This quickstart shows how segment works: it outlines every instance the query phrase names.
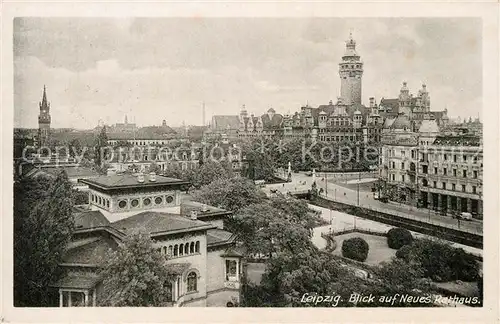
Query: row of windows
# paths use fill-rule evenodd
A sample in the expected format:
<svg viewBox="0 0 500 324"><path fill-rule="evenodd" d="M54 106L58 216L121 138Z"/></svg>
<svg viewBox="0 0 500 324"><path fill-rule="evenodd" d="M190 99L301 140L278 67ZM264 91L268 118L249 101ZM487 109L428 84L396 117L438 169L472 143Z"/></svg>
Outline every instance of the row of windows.
<svg viewBox="0 0 500 324"><path fill-rule="evenodd" d="M91 194L91 202L96 205L99 205L103 207L109 208L110 206L110 200L106 198L99 196L100 195Z"/></svg>
<svg viewBox="0 0 500 324"><path fill-rule="evenodd" d="M155 205L161 205L164 201L168 204L170 204L174 201L174 197L169 195L165 197L161 196L157 196L153 198L151 197L142 198L142 205L146 207L152 205L153 201ZM130 202L127 200L120 200L118 203L119 208L123 209L130 205L130 207L134 208L139 207L140 203L140 198L134 198L130 200Z"/></svg>
<svg viewBox="0 0 500 324"><path fill-rule="evenodd" d="M320 136L320 140L329 142L332 141L338 141L336 142L343 141L352 141L356 140L356 136Z"/></svg>
<svg viewBox="0 0 500 324"><path fill-rule="evenodd" d="M395 157L397 152L396 151L395 149L391 149L393 150L388 150L388 153L389 157ZM411 158L414 159L415 159L416 155L416 152L413 150L411 150L410 153ZM406 152L405 150L401 150L401 157L406 157Z"/></svg>
<svg viewBox="0 0 500 324"><path fill-rule="evenodd" d="M167 246L163 246L163 247L158 249L160 252L166 255L173 257L181 256L185 256L197 253L200 253L200 241L195 241L197 242L184 243L172 245Z"/></svg>
<svg viewBox="0 0 500 324"><path fill-rule="evenodd" d="M321 133L335 132L346 133L353 133L357 131L356 129L352 128L342 128L340 129L336 128L332 129L324 128L320 128L319 131Z"/></svg>
<svg viewBox="0 0 500 324"><path fill-rule="evenodd" d="M126 140L127 143L134 145L142 146L149 145L159 145L168 144L169 142L170 141L160 140L150 140L144 141L130 140ZM111 145L115 145L120 141L115 141L113 140L108 142Z"/></svg>
<svg viewBox="0 0 500 324"><path fill-rule="evenodd" d="M448 186L446 182L442 182L441 185L440 189L456 191L456 184L452 183L451 186L451 188ZM475 194L478 193L477 190L477 186L472 186L472 190L471 192ZM461 191L463 192L467 192L466 187L467 186L462 184L461 187ZM425 187L429 186L428 185L428 183L426 179L423 179L423 181L422 185ZM433 188L438 188L438 186L437 181L433 181Z"/></svg>
<svg viewBox="0 0 500 324"><path fill-rule="evenodd" d="M341 65L342 70L343 69L346 69L351 68L351 69L355 68L359 68L357 69L361 68L361 64L349 65L343 65L345 64Z"/></svg>
<svg viewBox="0 0 500 324"><path fill-rule="evenodd" d="M421 160L426 162L431 161L437 161L436 157L442 156L442 161L447 161L451 160L455 163L459 162L459 158L460 156L456 154L452 155L453 154L440 154L436 156L435 155L435 154L422 153L421 158ZM460 162L466 162L471 161L476 164L479 160L478 155L470 156L463 154L461 158Z"/></svg>
<svg viewBox="0 0 500 324"><path fill-rule="evenodd" d="M422 173L425 174L430 174L428 171L428 166L424 166L426 165L422 166ZM464 178L468 178L468 174L467 170L462 170L462 174L460 175ZM478 171L474 169L472 175L474 179L477 179L478 177ZM443 168L442 170L442 174L444 175L448 175L448 170L447 168ZM457 177L457 169L452 169L452 173L453 177ZM439 174L439 170L438 167L434 167L434 174Z"/></svg>

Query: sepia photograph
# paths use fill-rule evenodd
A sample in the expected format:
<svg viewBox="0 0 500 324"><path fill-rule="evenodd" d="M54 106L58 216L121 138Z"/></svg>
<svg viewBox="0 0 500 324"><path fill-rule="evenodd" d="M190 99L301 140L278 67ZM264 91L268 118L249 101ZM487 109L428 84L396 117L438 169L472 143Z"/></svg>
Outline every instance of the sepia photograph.
<svg viewBox="0 0 500 324"><path fill-rule="evenodd" d="M12 228L12 304L13 308L82 308L137 307L176 308L331 308L417 308L485 310L485 268L498 266L488 258L486 242L490 219L498 215L496 200L488 201L487 182L498 176L496 168L489 174L483 165L493 160L484 142L498 146L498 126L487 128L486 123L498 122L497 106L485 106L484 20L479 16L447 17L315 17L222 17L197 15L177 17L141 17L130 14L117 17L85 16L15 16L12 20L12 125L4 133L12 133L12 153L5 150L12 173L12 207ZM490 184L490 194L496 195L498 183Z"/></svg>

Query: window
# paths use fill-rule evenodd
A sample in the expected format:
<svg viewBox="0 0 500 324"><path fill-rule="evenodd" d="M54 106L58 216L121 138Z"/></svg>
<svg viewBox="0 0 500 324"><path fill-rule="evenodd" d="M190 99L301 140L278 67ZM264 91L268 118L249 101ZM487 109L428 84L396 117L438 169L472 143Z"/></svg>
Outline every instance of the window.
<svg viewBox="0 0 500 324"><path fill-rule="evenodd" d="M463 155L463 162L466 162L467 160L467 156L465 155Z"/></svg>
<svg viewBox="0 0 500 324"><path fill-rule="evenodd" d="M180 244L179 247L179 256L182 256L184 253L184 244Z"/></svg>
<svg viewBox="0 0 500 324"><path fill-rule="evenodd" d="M434 174L438 174L438 168L436 167L434 167Z"/></svg>
<svg viewBox="0 0 500 324"><path fill-rule="evenodd" d="M145 198L143 201L143 205L145 206L149 206L151 203L151 199L149 198Z"/></svg>
<svg viewBox="0 0 500 324"><path fill-rule="evenodd" d="M455 169L453 169L453 176L456 177L457 175L457 170Z"/></svg>
<svg viewBox="0 0 500 324"><path fill-rule="evenodd" d="M198 253L200 252L200 243L198 240L195 245L195 252Z"/></svg>
<svg viewBox="0 0 500 324"><path fill-rule="evenodd" d="M197 276L195 272L190 272L187 277L187 292L193 292L197 291Z"/></svg>
<svg viewBox="0 0 500 324"><path fill-rule="evenodd" d="M190 244L186 243L184 249L184 254L187 255L189 254L189 245Z"/></svg>
<svg viewBox="0 0 500 324"><path fill-rule="evenodd" d="M106 205L108 209L110 206L110 202L107 198L106 201Z"/></svg>
<svg viewBox="0 0 500 324"><path fill-rule="evenodd" d="M446 162L447 158L447 154L444 154L444 159Z"/></svg>
<svg viewBox="0 0 500 324"><path fill-rule="evenodd" d="M168 255L171 256L173 255L173 248L171 244L168 249Z"/></svg>
<svg viewBox="0 0 500 324"><path fill-rule="evenodd" d="M477 190L476 186L472 186L472 191L474 194L478 193L475 191Z"/></svg>
<svg viewBox="0 0 500 324"><path fill-rule="evenodd" d="M102 204L102 199L100 196L98 199L98 202L101 206Z"/></svg>
<svg viewBox="0 0 500 324"><path fill-rule="evenodd" d="M405 176L403 175L401 176L402 182L405 182Z"/></svg>
<svg viewBox="0 0 500 324"><path fill-rule="evenodd" d="M462 192L465 192L466 190L466 185L462 185Z"/></svg>
<svg viewBox="0 0 500 324"><path fill-rule="evenodd" d="M435 181L433 181L433 187L436 188L437 186L437 182Z"/></svg>
<svg viewBox="0 0 500 324"><path fill-rule="evenodd" d="M478 162L478 157L476 156L475 155L473 160L475 164L476 163Z"/></svg>
<svg viewBox="0 0 500 324"><path fill-rule="evenodd" d="M403 158L404 156L405 158L405 153L407 152L403 151L401 153Z"/></svg>
<svg viewBox="0 0 500 324"><path fill-rule="evenodd" d="M133 199L131 202L131 206L133 207L137 207L139 204L139 200L137 199Z"/></svg>
<svg viewBox="0 0 500 324"><path fill-rule="evenodd" d="M454 155L453 158L453 162L457 162L457 155Z"/></svg>
<svg viewBox="0 0 500 324"><path fill-rule="evenodd" d="M177 243L174 247L174 251L173 254L174 256L178 256L178 246Z"/></svg>
<svg viewBox="0 0 500 324"><path fill-rule="evenodd" d="M427 174L428 172L428 167L424 165L422 171L423 174Z"/></svg>
<svg viewBox="0 0 500 324"><path fill-rule="evenodd" d="M167 196L166 198L166 202L170 204L171 203L173 202L174 198L171 196Z"/></svg>
<svg viewBox="0 0 500 324"><path fill-rule="evenodd" d="M127 201L123 200L121 200L118 205L119 207L119 208L123 209L124 208L127 206Z"/></svg>
<svg viewBox="0 0 500 324"><path fill-rule="evenodd" d="M478 177L478 171L473 171L473 175L475 179L476 178Z"/></svg>
<svg viewBox="0 0 500 324"><path fill-rule="evenodd" d="M447 175L447 168L443 168L443 174L446 175Z"/></svg>
<svg viewBox="0 0 500 324"><path fill-rule="evenodd" d="M191 242L190 245L190 253L195 253L195 249L194 251L195 247L195 243L193 242Z"/></svg>
<svg viewBox="0 0 500 324"><path fill-rule="evenodd" d="M467 170L463 170L463 177L466 178L467 176Z"/></svg>
<svg viewBox="0 0 500 324"><path fill-rule="evenodd" d="M402 162L401 165L401 169L405 170L404 169L404 162Z"/></svg>
<svg viewBox="0 0 500 324"><path fill-rule="evenodd" d="M456 189L456 185L454 184L452 184L452 190L455 191Z"/></svg>
<svg viewBox="0 0 500 324"><path fill-rule="evenodd" d="M442 189L446 189L446 182L442 182Z"/></svg>
<svg viewBox="0 0 500 324"><path fill-rule="evenodd" d="M234 260L226 260L226 280L229 281L236 280L237 276L237 262Z"/></svg>
<svg viewBox="0 0 500 324"><path fill-rule="evenodd" d="M391 175L392 181L395 181L395 175L393 174Z"/></svg>
<svg viewBox="0 0 500 324"><path fill-rule="evenodd" d="M159 203L160 205L163 201L162 197L156 197L155 200L155 204L159 205Z"/></svg>

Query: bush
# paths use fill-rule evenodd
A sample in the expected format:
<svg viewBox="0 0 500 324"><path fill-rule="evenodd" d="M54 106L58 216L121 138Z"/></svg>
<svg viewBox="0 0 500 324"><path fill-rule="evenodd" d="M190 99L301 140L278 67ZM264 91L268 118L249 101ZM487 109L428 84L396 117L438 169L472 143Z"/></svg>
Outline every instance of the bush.
<svg viewBox="0 0 500 324"><path fill-rule="evenodd" d="M477 280L479 266L474 257L466 252L462 249L455 248L445 243L439 241L427 239L419 239L414 241L411 245L404 246L396 252L396 257L404 260L407 262L415 262L420 264L424 272L424 277L430 278L435 281L444 282L453 280L472 281Z"/></svg>
<svg viewBox="0 0 500 324"><path fill-rule="evenodd" d="M391 228L387 233L387 242L389 247L393 249L399 249L404 246L412 243L413 239L411 232L405 229L401 228Z"/></svg>
<svg viewBox="0 0 500 324"><path fill-rule="evenodd" d="M369 250L369 246L367 242L363 239L359 237L349 239L345 240L342 245L342 256L355 260L362 262L364 262L367 258Z"/></svg>

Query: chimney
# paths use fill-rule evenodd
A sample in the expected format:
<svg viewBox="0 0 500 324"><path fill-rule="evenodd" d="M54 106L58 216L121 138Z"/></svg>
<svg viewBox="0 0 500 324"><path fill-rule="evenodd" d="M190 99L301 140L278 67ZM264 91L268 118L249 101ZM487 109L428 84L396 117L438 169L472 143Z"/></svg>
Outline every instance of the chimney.
<svg viewBox="0 0 500 324"><path fill-rule="evenodd" d="M190 216L191 220L197 220L197 212L198 211L194 210L192 212L191 210Z"/></svg>
<svg viewBox="0 0 500 324"><path fill-rule="evenodd" d="M139 183L143 183L144 181L144 176L142 172L140 172L137 176L137 180Z"/></svg>
<svg viewBox="0 0 500 324"><path fill-rule="evenodd" d="M154 172L150 172L149 175L149 181L151 182L155 182L156 180L156 173Z"/></svg>

